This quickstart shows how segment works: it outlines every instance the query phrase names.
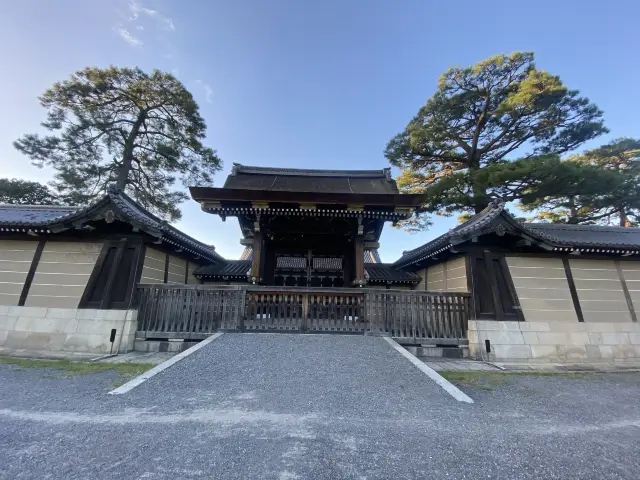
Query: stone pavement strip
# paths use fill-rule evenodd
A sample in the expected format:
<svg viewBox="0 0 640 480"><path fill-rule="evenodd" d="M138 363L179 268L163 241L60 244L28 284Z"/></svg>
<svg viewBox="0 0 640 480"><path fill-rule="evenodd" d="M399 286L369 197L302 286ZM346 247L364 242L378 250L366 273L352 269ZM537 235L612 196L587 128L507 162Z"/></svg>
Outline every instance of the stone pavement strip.
<svg viewBox="0 0 640 480"><path fill-rule="evenodd" d="M428 366L437 371L484 372L498 372L502 371L511 372L547 372L551 373L555 372L559 373L576 372L599 372L604 373L640 371L640 361L614 362L580 363L576 364L570 363L522 363L500 362L491 363L482 361L477 361L469 359L455 359L436 357L421 357L420 359Z"/></svg>

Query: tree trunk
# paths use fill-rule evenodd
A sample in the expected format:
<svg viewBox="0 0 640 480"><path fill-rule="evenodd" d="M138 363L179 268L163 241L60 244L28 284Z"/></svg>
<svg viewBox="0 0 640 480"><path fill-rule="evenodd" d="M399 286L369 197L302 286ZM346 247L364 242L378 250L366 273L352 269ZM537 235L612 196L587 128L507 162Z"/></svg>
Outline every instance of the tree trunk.
<svg viewBox="0 0 640 480"><path fill-rule="evenodd" d="M478 161L472 160L469 168L470 176L470 180L472 185L473 201L473 205L475 213L479 213L487 207L489 203L489 198L488 198L485 185L480 184L476 178L476 172L480 169Z"/></svg>
<svg viewBox="0 0 640 480"><path fill-rule="evenodd" d="M117 188L124 191L128 181L128 175L131 169L133 158L133 154L134 146L139 130L146 118L146 110L141 110L138 117L133 125L125 143L123 151L122 165L118 174L117 184Z"/></svg>
<svg viewBox="0 0 640 480"><path fill-rule="evenodd" d="M624 227L628 226L627 225L627 221L626 212L624 206L620 206L619 209L619 226Z"/></svg>

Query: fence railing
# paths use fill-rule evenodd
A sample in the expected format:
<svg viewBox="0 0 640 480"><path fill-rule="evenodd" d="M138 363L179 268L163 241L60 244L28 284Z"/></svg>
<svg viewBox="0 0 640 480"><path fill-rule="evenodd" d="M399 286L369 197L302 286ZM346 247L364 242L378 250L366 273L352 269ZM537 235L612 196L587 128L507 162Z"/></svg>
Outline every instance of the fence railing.
<svg viewBox="0 0 640 480"><path fill-rule="evenodd" d="M201 339L218 330L265 331L339 332L387 334L403 342L416 343L427 341L438 343L453 343L466 338L467 323L470 317L470 296L465 293L449 293L395 290L241 286L142 284L138 286L138 336L145 338L168 338Z"/></svg>

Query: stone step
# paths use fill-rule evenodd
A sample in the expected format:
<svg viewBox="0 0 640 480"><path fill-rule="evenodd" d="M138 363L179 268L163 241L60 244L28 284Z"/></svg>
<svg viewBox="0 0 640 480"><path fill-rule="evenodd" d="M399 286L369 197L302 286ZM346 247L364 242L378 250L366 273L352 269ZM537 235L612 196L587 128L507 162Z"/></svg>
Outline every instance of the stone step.
<svg viewBox="0 0 640 480"><path fill-rule="evenodd" d="M174 352L179 353L197 344L197 341L171 340L155 340L135 339L134 347L134 351L145 352Z"/></svg>
<svg viewBox="0 0 640 480"><path fill-rule="evenodd" d="M431 357L448 358L468 358L469 356L468 347L450 346L441 347L431 346L404 346L405 349L420 359Z"/></svg>

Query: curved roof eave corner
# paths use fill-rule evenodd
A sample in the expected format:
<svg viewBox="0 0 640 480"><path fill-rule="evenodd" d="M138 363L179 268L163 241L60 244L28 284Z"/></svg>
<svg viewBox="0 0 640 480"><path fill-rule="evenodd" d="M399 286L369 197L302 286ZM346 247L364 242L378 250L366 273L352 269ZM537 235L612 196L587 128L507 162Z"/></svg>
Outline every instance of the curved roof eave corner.
<svg viewBox="0 0 640 480"><path fill-rule="evenodd" d="M514 218L507 210L503 201L494 199L486 208L468 220L420 247L403 253L402 257L394 262L394 266L401 268L420 262L455 245L461 244L481 235L494 234L501 236L508 234L522 237L531 243L547 250L553 250L552 240L528 229Z"/></svg>

